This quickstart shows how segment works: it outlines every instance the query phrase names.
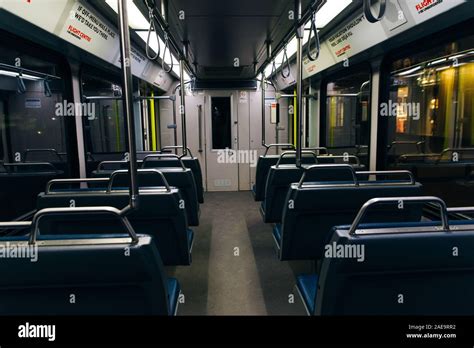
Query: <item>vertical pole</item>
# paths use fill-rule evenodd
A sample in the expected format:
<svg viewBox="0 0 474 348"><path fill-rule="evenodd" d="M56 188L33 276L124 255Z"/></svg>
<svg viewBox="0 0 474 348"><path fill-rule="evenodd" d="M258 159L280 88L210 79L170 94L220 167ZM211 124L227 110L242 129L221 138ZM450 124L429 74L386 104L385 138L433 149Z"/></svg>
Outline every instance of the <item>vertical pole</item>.
<svg viewBox="0 0 474 348"><path fill-rule="evenodd" d="M156 124L155 103L154 98L153 100L154 94L153 90L152 92L151 90L151 96L152 98L149 103L150 112L151 124L151 150L153 151L157 151L157 143Z"/></svg>
<svg viewBox="0 0 474 348"><path fill-rule="evenodd" d="M262 115L261 124L262 144L265 148L266 147L266 143L265 124L265 76L265 72L263 69L262 73L261 86L261 101L262 105L261 110Z"/></svg>
<svg viewBox="0 0 474 348"><path fill-rule="evenodd" d="M124 113L127 124L129 155L130 192L130 199L129 208L124 210L136 209L138 205L139 194L138 190L137 173L136 148L135 139L135 127L133 109L133 91L131 67L130 48L131 48L129 31L127 5L127 0L118 0L118 15L120 34L121 68L122 68Z"/></svg>
<svg viewBox="0 0 474 348"><path fill-rule="evenodd" d="M173 131L174 141L174 146L177 146L177 126L176 107L176 98L177 97L173 96L172 103L173 112L172 110L173 117L173 121L174 127ZM178 153L178 149L176 147L175 152L176 155Z"/></svg>
<svg viewBox="0 0 474 348"><path fill-rule="evenodd" d="M187 54L187 44L184 44L183 49L183 58L182 56L179 63L180 73L180 90L181 102L180 111L182 123L182 132L183 156L187 156L187 143L186 126L185 103L185 90L184 71L185 61Z"/></svg>
<svg viewBox="0 0 474 348"><path fill-rule="evenodd" d="M303 116L302 99L302 94L303 90L302 85L303 81L302 76L302 65L303 61L302 57L303 53L303 47L302 42L304 31L304 24L299 24L302 16L302 7L301 0L296 0L295 3L297 16L296 17L296 21L297 57L297 86L296 95L297 93L296 102L296 136L296 166L301 168L302 148L302 120Z"/></svg>

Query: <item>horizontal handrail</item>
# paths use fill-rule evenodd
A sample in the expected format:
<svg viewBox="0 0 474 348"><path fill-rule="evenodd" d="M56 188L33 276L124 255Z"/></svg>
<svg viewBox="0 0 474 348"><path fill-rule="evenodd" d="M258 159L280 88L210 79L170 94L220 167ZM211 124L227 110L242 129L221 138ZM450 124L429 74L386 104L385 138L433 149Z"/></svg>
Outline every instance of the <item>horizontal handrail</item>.
<svg viewBox="0 0 474 348"><path fill-rule="evenodd" d="M318 165L313 165L306 168L305 169L301 178L298 184L298 188L301 188L303 184L306 177L306 174L311 171L324 169L347 169L351 174L353 179L353 183L356 187L359 184L356 175L356 173L351 165L347 164L316 164Z"/></svg>
<svg viewBox="0 0 474 348"><path fill-rule="evenodd" d="M275 147L288 147L294 150L296 149L294 145L289 143L280 143L276 144L264 144L264 146L266 149L264 154L264 158L266 156L270 148Z"/></svg>
<svg viewBox="0 0 474 348"><path fill-rule="evenodd" d="M412 172L407 170L394 170L392 171L360 171L356 172L356 175L399 175L404 174L408 175L408 176L410 180L410 184L415 184L416 181L414 176Z"/></svg>
<svg viewBox="0 0 474 348"><path fill-rule="evenodd" d="M361 164L360 161L359 157L355 155L335 155L330 154L326 155L321 155L317 157L327 159L327 158L336 159L343 159L345 162L349 162L350 164L350 159L354 159L355 161L355 163L354 164L358 166ZM347 161L346 160L347 158Z"/></svg>
<svg viewBox="0 0 474 348"><path fill-rule="evenodd" d="M279 166L282 159L283 158L287 155L290 154L295 154L296 156L296 151L292 150L290 151L286 151L281 154L276 164L276 168L277 167ZM302 151L302 154L312 154L315 159L317 164L317 156L314 152L310 151Z"/></svg>
<svg viewBox="0 0 474 348"><path fill-rule="evenodd" d="M320 151L324 151L326 153L324 154L329 154L328 148L324 147L306 147L301 149L304 151L306 150L311 151L318 151L318 155Z"/></svg>
<svg viewBox="0 0 474 348"><path fill-rule="evenodd" d="M113 164L117 165L118 164L123 164L128 163L128 161L122 160L113 161L107 160L109 161L102 161L98 164L97 171L111 170L109 169L103 169L104 165Z"/></svg>
<svg viewBox="0 0 474 348"><path fill-rule="evenodd" d="M44 152L51 153L58 158L61 163L63 160L56 149L50 148L46 148L48 149L27 149L24 151L23 158L23 162L26 162L28 155L28 154L36 152L36 153L40 152Z"/></svg>
<svg viewBox="0 0 474 348"><path fill-rule="evenodd" d="M166 146L161 149L161 151L166 150L177 149L181 149L182 151L183 147L184 146L175 145L177 146ZM186 148L189 153L190 157L194 157L189 147L186 147Z"/></svg>
<svg viewBox="0 0 474 348"><path fill-rule="evenodd" d="M72 215L78 215L87 213L96 214L107 214L112 215L118 219L121 223L125 231L129 234L132 239L133 244L138 242L138 237L129 221L123 214L119 209L113 207L101 206L99 207L87 207L65 208L47 208L40 210L35 214L31 223L31 229L29 241L29 244L35 244L37 240L37 237L39 229L39 223L41 219L45 216Z"/></svg>
<svg viewBox="0 0 474 348"><path fill-rule="evenodd" d="M445 154L449 153L468 152L473 152L474 154L474 148L446 148L440 153L438 159L434 162L437 163L441 162L442 159Z"/></svg>
<svg viewBox="0 0 474 348"><path fill-rule="evenodd" d="M375 198L371 199L364 204L358 213L349 230L349 235L355 235L358 227L361 221L365 216L368 209L374 205L382 203L394 203L398 205L401 202L412 202L427 203L431 202L436 204L440 209L441 215L441 219L442 227L443 231L449 231L449 225L447 212L447 208L445 202L441 199L437 197L431 196L417 196L415 197L393 197Z"/></svg>
<svg viewBox="0 0 474 348"><path fill-rule="evenodd" d="M145 163L155 158L157 159L162 158L176 158L179 162L183 170L187 169L186 168L180 156L173 154L168 154L164 153L166 154L154 154L146 156L143 160L142 167L143 168L145 167Z"/></svg>
<svg viewBox="0 0 474 348"><path fill-rule="evenodd" d="M51 192L51 187L56 184L63 184L84 183L105 182L107 182L111 179L108 178L78 178L74 179L56 179L50 180L47 184L45 193L48 194Z"/></svg>
<svg viewBox="0 0 474 348"><path fill-rule="evenodd" d="M137 174L144 173L154 173L160 176L167 191L170 192L171 188L168 182L162 172L157 169L151 168L148 168L144 169L139 169L137 170ZM108 183L107 193L109 193L112 191L114 179L115 179L117 175L124 174L128 174L128 170L118 170L113 172L110 178L109 185Z"/></svg>
<svg viewBox="0 0 474 348"><path fill-rule="evenodd" d="M58 172L58 169L52 164L48 162L16 162L12 163L3 163L2 165L6 170L7 168L7 172L12 173L9 169L9 168L14 167L48 167L49 170L50 168L52 172Z"/></svg>
<svg viewBox="0 0 474 348"><path fill-rule="evenodd" d="M31 221L13 221L9 222L0 222L0 228L3 229L17 229L26 228L31 226Z"/></svg>

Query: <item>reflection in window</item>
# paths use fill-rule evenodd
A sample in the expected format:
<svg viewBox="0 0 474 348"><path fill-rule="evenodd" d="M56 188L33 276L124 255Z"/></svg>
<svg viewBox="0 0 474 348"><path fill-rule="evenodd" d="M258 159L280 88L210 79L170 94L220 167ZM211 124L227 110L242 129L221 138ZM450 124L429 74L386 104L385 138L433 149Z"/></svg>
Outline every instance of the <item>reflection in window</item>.
<svg viewBox="0 0 474 348"><path fill-rule="evenodd" d="M84 118L86 135L87 151L93 154L126 152L125 126L125 120L123 116L123 109L121 96L122 90L120 85L114 81L111 81L88 74L84 74L82 79L83 95L91 98L88 102L94 104L95 117L90 117Z"/></svg>
<svg viewBox="0 0 474 348"><path fill-rule="evenodd" d="M439 57L420 65L392 73L391 82L390 102L396 104L396 111L395 120L391 122L391 142L409 144L422 143L421 147L411 149L427 154L439 154L447 149L473 147L474 141L473 103L474 97L474 49L448 57ZM395 154L401 155L405 151L400 151Z"/></svg>
<svg viewBox="0 0 474 348"><path fill-rule="evenodd" d="M472 169L474 164L474 35L410 56L392 62L389 102L395 112L389 115L387 126L388 137L387 152L388 167L395 169L407 169L413 172L419 181L424 184L425 193L443 198L450 205L459 205L472 204L472 196L474 192L474 178Z"/></svg>
<svg viewBox="0 0 474 348"><path fill-rule="evenodd" d="M368 164L368 148L370 135L369 130L369 110L370 88L370 72L369 69L339 78L327 84L326 117L326 124L324 144L333 154L341 154L346 153L358 156L363 164Z"/></svg>
<svg viewBox="0 0 474 348"><path fill-rule="evenodd" d="M32 161L58 162L60 158L66 157L65 118L57 114L57 106L63 102L64 80L58 76L58 68L55 64L46 62L33 57L24 55L17 51L6 47L0 47L0 140L2 153L0 154L4 162L25 162L25 154ZM20 77L19 71L15 65L15 58L21 56L22 68L29 69L27 73L23 72ZM51 155L51 151L40 151L27 155L31 150L50 149L63 156ZM46 74L52 76L46 79Z"/></svg>

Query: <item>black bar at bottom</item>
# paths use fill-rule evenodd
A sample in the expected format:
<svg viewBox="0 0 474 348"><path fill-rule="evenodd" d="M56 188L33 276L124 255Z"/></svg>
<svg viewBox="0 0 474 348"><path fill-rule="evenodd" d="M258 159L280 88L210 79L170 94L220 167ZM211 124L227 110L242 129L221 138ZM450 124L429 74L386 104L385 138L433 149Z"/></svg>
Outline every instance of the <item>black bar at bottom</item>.
<svg viewBox="0 0 474 348"><path fill-rule="evenodd" d="M467 346L472 347L474 342L474 317L359 317L352 316L344 317L219 317L215 316L203 317L125 317L24 317L0 317L0 344L2 348L9 345L42 343L83 344L132 344L136 346L142 344L189 344L208 343L227 344L231 343L244 344L267 344L276 343L288 345L309 344L316 346L323 344L390 344L426 345ZM31 325L55 325L55 335L53 342L47 338L19 337L20 330Z"/></svg>

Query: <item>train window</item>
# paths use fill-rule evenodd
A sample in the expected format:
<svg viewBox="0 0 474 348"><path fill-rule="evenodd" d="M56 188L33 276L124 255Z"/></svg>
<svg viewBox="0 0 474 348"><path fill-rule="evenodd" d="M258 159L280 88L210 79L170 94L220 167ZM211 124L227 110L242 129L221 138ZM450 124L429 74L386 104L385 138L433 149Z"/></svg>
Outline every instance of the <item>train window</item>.
<svg viewBox="0 0 474 348"><path fill-rule="evenodd" d="M90 116L84 118L85 125L86 141L87 151L92 154L117 153L123 153L126 151L125 130L125 121L123 117L123 106L121 96L122 92L122 88L119 82L111 79L106 79L87 72L82 75L82 86L83 96L88 99L88 107L92 112Z"/></svg>
<svg viewBox="0 0 474 348"><path fill-rule="evenodd" d="M7 162L42 161L65 161L66 155L65 118L61 116L67 116L63 107L64 80L58 74L58 68L55 64L44 61L35 57L25 55L14 49L2 46L0 50L0 103L1 147L3 160ZM35 151L41 149L53 149L56 151Z"/></svg>
<svg viewBox="0 0 474 348"><path fill-rule="evenodd" d="M5 219L16 218L35 209L36 197L45 187L49 180L70 175L70 162L71 158L68 154L68 128L74 121L74 113L70 113L68 97L67 84L68 78L65 65L42 50L33 49L29 45L29 52L39 52L26 55L22 42L6 41L0 43L0 154L1 158L0 171L0 218Z"/></svg>
<svg viewBox="0 0 474 348"><path fill-rule="evenodd" d="M322 137L323 145L329 149L331 153L338 154L344 154L357 155L363 164L368 165L368 152L370 135L369 124L370 120L369 115L370 109L369 105L370 97L370 68L365 70L359 70L355 73L343 76L326 83L326 116L324 134L326 134Z"/></svg>
<svg viewBox="0 0 474 348"><path fill-rule="evenodd" d="M470 168L474 163L474 35L455 42L451 42L411 56L403 57L392 62L391 66L389 99L386 105L381 105L380 114L388 118L388 144L387 158L389 167L410 169L417 175L418 179L423 182L428 193L442 197L450 204L463 204L462 198L467 196L465 190L470 189L474 192Z"/></svg>
<svg viewBox="0 0 474 348"><path fill-rule="evenodd" d="M212 97L211 101L212 113L212 139L213 149L217 150L221 149L232 148L231 131L231 97Z"/></svg>

